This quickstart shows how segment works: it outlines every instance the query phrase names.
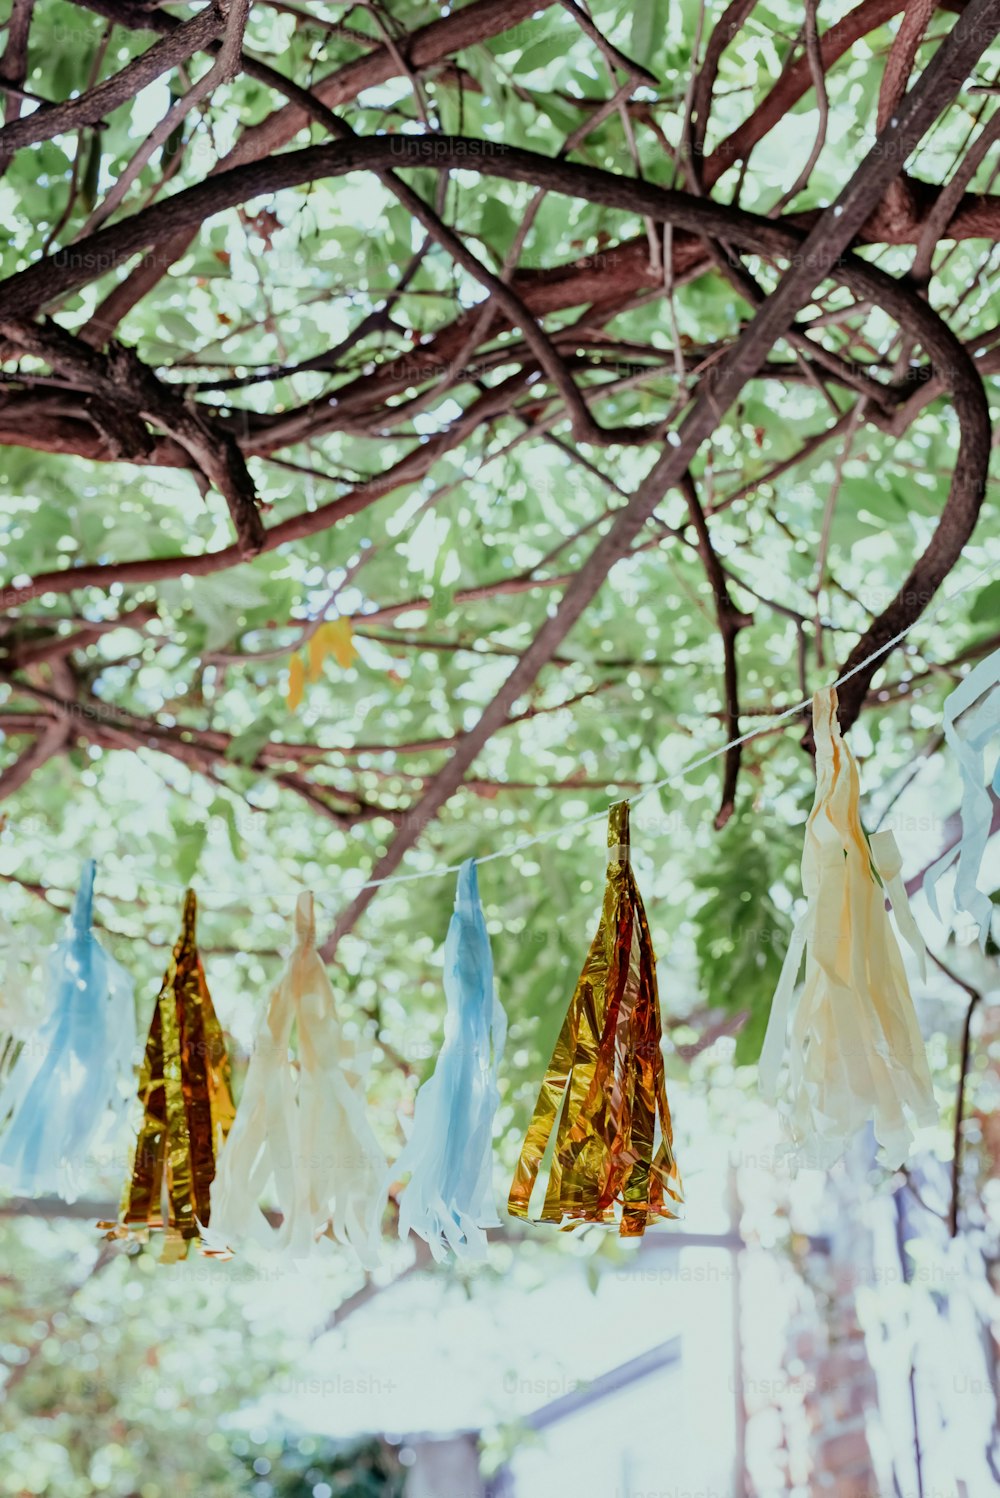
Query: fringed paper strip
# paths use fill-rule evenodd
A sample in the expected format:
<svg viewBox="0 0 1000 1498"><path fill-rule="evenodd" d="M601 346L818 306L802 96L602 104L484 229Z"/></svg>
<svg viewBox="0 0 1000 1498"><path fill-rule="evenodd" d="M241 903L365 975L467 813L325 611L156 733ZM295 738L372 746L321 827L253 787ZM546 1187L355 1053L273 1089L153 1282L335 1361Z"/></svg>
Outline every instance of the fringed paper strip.
<svg viewBox="0 0 1000 1498"><path fill-rule="evenodd" d="M677 1217L682 1188L673 1153L671 1119L666 1097L654 955L642 902L630 867L628 802L610 808L608 831L609 861L601 921L553 1053L528 1130L509 1197L510 1213L526 1219L536 1177L558 1114L548 1186L540 1220L574 1226L579 1222L613 1222L619 1208L621 1236L639 1236L656 1217ZM657 1115L661 1139L654 1150Z"/></svg>
<svg viewBox="0 0 1000 1498"><path fill-rule="evenodd" d="M211 1190L212 1215L208 1242L235 1248L250 1242L294 1258L308 1256L320 1235L331 1235L353 1248L366 1268L378 1264L380 1227L385 1205L386 1161L368 1121L363 1087L369 1061L341 1031L330 981L315 945L313 895L304 892L297 901L294 945L283 974L273 988L257 1036L233 1130L223 1151ZM258 1205L267 1192L282 1218L273 1226ZM288 1051L294 1026L298 1039L298 1064L293 1065Z"/></svg>
<svg viewBox="0 0 1000 1498"><path fill-rule="evenodd" d="M399 1199L399 1234L402 1239L411 1231L425 1240L436 1259L444 1259L448 1247L459 1257L482 1258L487 1250L486 1228L498 1225L492 1182L492 1130L499 1097L497 1075L506 1037L506 1015L495 995L491 948L479 897L475 860L467 860L459 870L454 909L444 947L444 984L447 1008L444 1040L435 1069L416 1096L411 1134L391 1173L396 1178L411 1176Z"/></svg>
<svg viewBox="0 0 1000 1498"><path fill-rule="evenodd" d="M775 994L759 1065L761 1094L773 1101L778 1097L782 1060L788 1060L779 1106L799 1163L826 1168L840 1157L849 1139L871 1119L887 1165L895 1168L906 1158L912 1139L911 1125L933 1124L938 1118L923 1044L900 951L885 905L888 895L902 935L925 970L925 952L907 903L895 840L889 831L866 838L859 817L859 779L855 759L839 733L836 690L817 691L813 700L817 785L814 805L807 823L801 869L807 908L795 928ZM795 982L804 953L805 981L796 993Z"/></svg>
<svg viewBox="0 0 1000 1498"><path fill-rule="evenodd" d="M976 666L944 702L943 727L946 739L957 758L963 782L961 809L961 837L926 873L923 888L933 913L940 918L935 887L946 870L956 864L954 900L956 908L972 916L978 924L980 949L985 950L994 908L988 894L978 888L978 876L993 822L993 799L987 786L985 759L988 744L1000 738L1000 649ZM998 759L993 780L993 796L1000 796L1000 763Z"/></svg>
<svg viewBox="0 0 1000 1498"><path fill-rule="evenodd" d="M99 943L92 930L95 863L86 862L65 938L47 954L45 986L51 997L51 1011L42 1028L26 1038L0 1092L0 1118L6 1122L0 1141L0 1179L13 1191L26 1195L54 1193L74 1201L86 1165L99 1166L99 1153L109 1146L111 1130L123 1111L132 1086L135 1027L132 980Z"/></svg>
<svg viewBox="0 0 1000 1498"><path fill-rule="evenodd" d="M131 1236L145 1242L151 1229L164 1229L166 1236L162 1257L168 1261L186 1256L191 1240L198 1238L210 1219L210 1189L218 1154L234 1117L229 1063L223 1034L209 994L196 942L196 897L189 889L185 898L181 931L157 998L139 1078L138 1096L144 1111L135 1148L130 1179L126 1184L118 1223L100 1223L114 1238Z"/></svg>

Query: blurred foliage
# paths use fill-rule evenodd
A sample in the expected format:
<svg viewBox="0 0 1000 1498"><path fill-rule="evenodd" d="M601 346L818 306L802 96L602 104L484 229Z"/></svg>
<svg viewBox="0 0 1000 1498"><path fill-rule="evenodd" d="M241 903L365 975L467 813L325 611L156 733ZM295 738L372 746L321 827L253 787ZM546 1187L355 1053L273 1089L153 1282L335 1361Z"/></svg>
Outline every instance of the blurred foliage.
<svg viewBox="0 0 1000 1498"><path fill-rule="evenodd" d="M734 815L718 837L711 867L697 873L694 888L705 896L695 911L696 945L700 978L706 1001L749 1016L738 1035L735 1052L736 1062L755 1061L760 1051L770 1007L793 925L787 913L778 910L771 892L777 882L792 882L787 878L800 847L786 829L760 826L751 814Z"/></svg>
<svg viewBox="0 0 1000 1498"><path fill-rule="evenodd" d="M234 1450L246 1466L248 1473L248 1491L255 1498L335 1498L402 1498L404 1471L386 1446L380 1442L346 1443L307 1437L254 1444L242 1438L234 1443Z"/></svg>

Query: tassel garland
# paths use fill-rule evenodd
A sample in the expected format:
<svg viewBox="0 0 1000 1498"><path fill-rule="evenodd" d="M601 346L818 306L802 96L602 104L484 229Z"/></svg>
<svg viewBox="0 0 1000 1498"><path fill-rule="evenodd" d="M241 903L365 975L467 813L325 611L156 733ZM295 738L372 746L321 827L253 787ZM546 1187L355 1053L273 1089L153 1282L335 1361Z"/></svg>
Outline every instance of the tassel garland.
<svg viewBox="0 0 1000 1498"><path fill-rule="evenodd" d="M363 1087L369 1060L345 1036L339 1024L331 984L316 948L313 895L303 892L297 900L294 943L286 968L271 992L254 1047L234 1128L223 1150L211 1192L210 1243L233 1248L250 1242L293 1259L308 1256L324 1234L351 1246L366 1268L378 1264L380 1224L385 1204L386 1161L368 1122ZM273 1226L257 1204L268 1191L282 1221ZM293 1028L298 1032L298 1062L293 1064L288 1054Z"/></svg>
<svg viewBox="0 0 1000 1498"><path fill-rule="evenodd" d="M908 1156L912 1127L936 1123L938 1117L924 1049L900 952L885 906L888 895L901 932L925 972L925 952L906 899L895 840L889 831L866 838L859 817L859 780L856 761L839 733L836 690L817 691L813 700L817 785L814 805L807 823L801 869L807 909L795 927L773 1002L758 1071L760 1091L771 1102L778 1098L782 1059L788 1060L779 1106L799 1163L826 1168L839 1159L851 1137L871 1119L888 1167L895 1168ZM805 981L796 994L795 982L804 953Z"/></svg>
<svg viewBox="0 0 1000 1498"><path fill-rule="evenodd" d="M459 870L454 907L444 951L444 985L447 1007L444 1040L434 1072L417 1093L411 1134L391 1173L397 1178L411 1176L399 1198L399 1235L404 1239L411 1231L427 1242L435 1259L444 1259L448 1247L459 1257L483 1258L487 1244L485 1228L498 1225L492 1186L492 1129L499 1096L497 1076L506 1037L506 1015L494 992L493 965L489 939L480 902L475 860L467 860Z"/></svg>
<svg viewBox="0 0 1000 1498"><path fill-rule="evenodd" d="M47 955L45 989L52 996L49 1016L40 1030L26 1037L0 1088L0 1119L6 1123L0 1141L0 1179L9 1189L23 1195L55 1193L70 1201L75 1200L80 1176L89 1161L92 1166L111 1145L110 1130L126 1105L132 1075L135 1026L132 981L100 944L92 930L95 863L86 863L65 937ZM27 1018L24 1005L19 1005L21 1022Z"/></svg>
<svg viewBox="0 0 1000 1498"><path fill-rule="evenodd" d="M479 892L476 860L461 864L444 954L445 1036L432 1074L418 1090L406 1143L391 1172L368 1118L365 1089L372 1052L341 1026L329 977L317 947L312 894L297 898L292 949L262 1013L237 1115L224 1037L210 997L196 941L196 898L187 890L180 933L155 1004L138 1081L141 1116L118 1221L98 1224L112 1237L146 1241L153 1230L164 1232L164 1260L183 1258L194 1240L210 1255L253 1247L298 1261L334 1240L350 1248L367 1270L379 1263L381 1224L391 1182L398 1182L399 1235L422 1238L435 1259L485 1257L488 1228L499 1225L492 1186L492 1142L506 1029ZM926 977L926 953L908 903L896 841L888 830L867 836L861 824L858 765L840 733L835 687L813 695L817 790L805 832L801 871L805 908L797 921L774 994L758 1068L760 1094L778 1106L795 1162L828 1169L869 1122L891 1170L908 1158L916 1129L939 1121L930 1074L898 937L910 947ZM629 803L609 808L607 870L601 917L541 1085L509 1192L509 1213L527 1220L538 1175L548 1169L540 1222L617 1224L622 1237L640 1237L654 1220L679 1217L683 1202L666 1090L655 960L646 915L630 862ZM0 1184L20 1195L58 1193L73 1201L86 1165L99 1164L131 1090L135 1029L132 983L92 931L95 864L87 862L65 936L48 954L43 985L35 982L36 951L0 919ZM1000 801L1000 765L990 748L1000 736L999 650L975 667L944 703L944 732L962 770L961 837L927 872L923 888L936 915L936 884L954 866L956 907L974 917L985 951L994 905L977 881ZM336 622L316 632L309 667L314 675L329 650L349 666L350 637Z"/></svg>
<svg viewBox="0 0 1000 1498"><path fill-rule="evenodd" d="M613 1222L620 1212L620 1236L640 1236L653 1219L677 1217L682 1187L673 1153L671 1119L666 1097L654 955L642 902L630 865L628 802L619 802L610 809L608 829L609 861L601 920L545 1076L510 1191L509 1210L515 1216L527 1219L532 1191L554 1125L556 1133L541 1221L575 1226L579 1222ZM658 1115L661 1139L653 1150Z"/></svg>
<svg viewBox="0 0 1000 1498"><path fill-rule="evenodd" d="M158 996L140 1072L138 1094L144 1112L118 1222L98 1224L113 1237L133 1237L146 1242L151 1229L165 1229L164 1261L186 1257L190 1241L199 1238L210 1217L210 1188L218 1154L234 1118L229 1062L223 1034L210 997L196 941L196 900L193 890L186 891L181 931Z"/></svg>

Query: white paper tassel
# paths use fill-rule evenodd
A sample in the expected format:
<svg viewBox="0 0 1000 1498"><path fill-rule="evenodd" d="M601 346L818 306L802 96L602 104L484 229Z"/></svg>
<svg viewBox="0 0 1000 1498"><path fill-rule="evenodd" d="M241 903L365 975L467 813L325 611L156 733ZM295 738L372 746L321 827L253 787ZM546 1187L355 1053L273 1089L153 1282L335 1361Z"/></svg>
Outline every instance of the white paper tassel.
<svg viewBox="0 0 1000 1498"><path fill-rule="evenodd" d="M330 981L316 948L312 894L299 895L295 917L295 943L284 972L272 990L252 1054L234 1125L224 1148L211 1189L210 1237L213 1244L237 1248L250 1242L291 1258L308 1257L318 1239L331 1230L338 1241L350 1245L367 1268L377 1265L387 1163L368 1122L363 1086L370 1061L342 1034ZM264 1196L283 1218L273 1226L258 1204ZM288 1051L293 1027L298 1031L298 1060L293 1062Z"/></svg>
<svg viewBox="0 0 1000 1498"><path fill-rule="evenodd" d="M774 999L758 1071L761 1094L777 1102L799 1163L826 1167L838 1160L850 1138L871 1120L886 1163L895 1168L906 1158L912 1139L912 1125L934 1124L938 1117L924 1049L899 948L884 902L888 894L902 934L924 967L925 953L907 904L895 839L886 831L867 841L859 819L859 779L853 755L842 739L836 717L837 694L831 689L814 696L817 785L815 802L807 824L801 876L808 907L795 928ZM794 986L804 952L805 981L797 993Z"/></svg>

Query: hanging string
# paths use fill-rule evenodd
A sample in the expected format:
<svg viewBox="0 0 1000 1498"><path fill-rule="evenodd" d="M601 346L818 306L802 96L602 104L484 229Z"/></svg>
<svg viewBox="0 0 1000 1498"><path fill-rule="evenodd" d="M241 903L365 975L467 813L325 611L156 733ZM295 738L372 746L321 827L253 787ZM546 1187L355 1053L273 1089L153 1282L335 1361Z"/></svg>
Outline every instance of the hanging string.
<svg viewBox="0 0 1000 1498"><path fill-rule="evenodd" d="M693 772L725 754L732 748L743 745L786 721L811 711L813 700L811 696L769 717L767 723L726 742L686 763L679 769L630 793L629 800L633 807L649 795L682 782ZM924 613L828 685L835 690L886 654L909 635L917 625L931 623L955 600L994 574L1000 567L1000 557L959 587L947 594L928 612ZM610 805L572 822L531 835L489 853L476 856L477 865L508 857L589 826L607 821ZM345 892L351 899L360 891L444 877L458 873L463 865L459 862L355 884L348 874L340 884L317 893L335 898ZM297 899L302 890L298 887L281 893L212 887L208 893L212 899L221 898L232 901ZM149 875L134 876L137 883L178 890L187 889L186 883ZM51 851L62 852L66 850L50 845Z"/></svg>

